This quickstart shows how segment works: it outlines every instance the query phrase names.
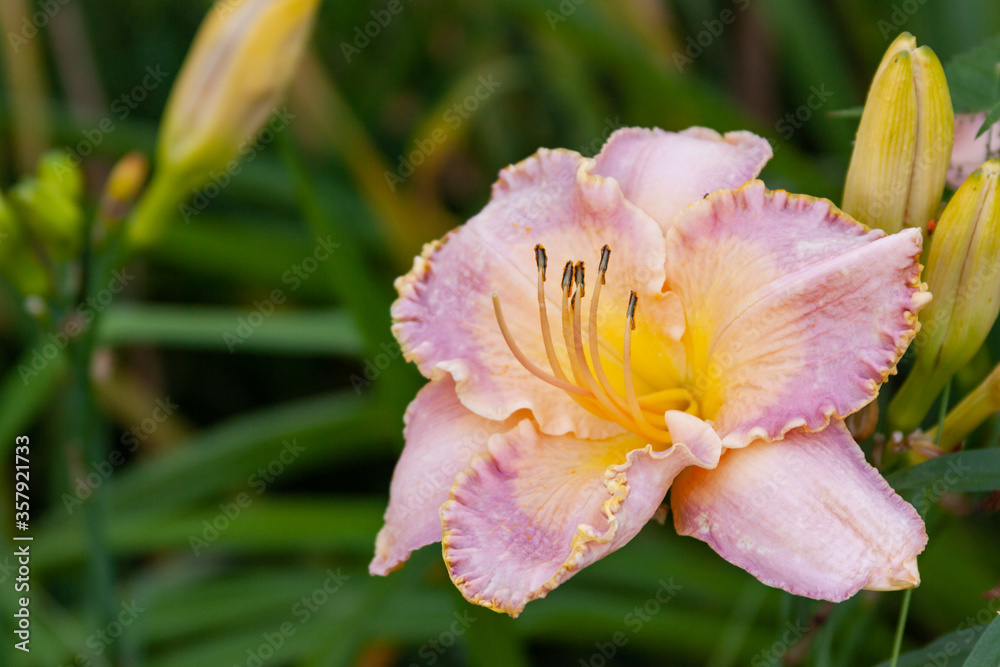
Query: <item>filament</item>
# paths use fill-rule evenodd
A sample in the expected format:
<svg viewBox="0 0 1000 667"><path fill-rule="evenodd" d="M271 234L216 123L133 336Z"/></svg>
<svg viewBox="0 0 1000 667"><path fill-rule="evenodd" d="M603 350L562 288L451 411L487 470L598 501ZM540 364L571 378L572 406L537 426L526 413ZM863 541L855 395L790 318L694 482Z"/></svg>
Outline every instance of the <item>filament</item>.
<svg viewBox="0 0 1000 667"><path fill-rule="evenodd" d="M630 431L653 442L671 444L671 437L665 426L657 426L667 409L683 409L692 414L698 415L698 405L690 391L680 386L637 397L632 369L632 332L636 326L635 320L638 298L635 291L631 292L627 309L622 364L625 393L624 398L612 385L604 369L601 357L598 323L599 303L609 264L610 250L606 244L601 250L601 258L589 308L587 331L590 362L586 356L582 318L583 300L586 294L584 261L565 263L560 285L562 296L561 328L572 379L562 367L554 343L548 316L544 285L547 271L547 253L539 243L535 248L535 259L538 272L537 291L540 323L545 353L551 372L547 372L530 360L517 344L505 319L498 294L493 291L492 298L495 315L502 337L515 358L528 372L550 385L566 391L571 398L585 409L603 419L615 422Z"/></svg>

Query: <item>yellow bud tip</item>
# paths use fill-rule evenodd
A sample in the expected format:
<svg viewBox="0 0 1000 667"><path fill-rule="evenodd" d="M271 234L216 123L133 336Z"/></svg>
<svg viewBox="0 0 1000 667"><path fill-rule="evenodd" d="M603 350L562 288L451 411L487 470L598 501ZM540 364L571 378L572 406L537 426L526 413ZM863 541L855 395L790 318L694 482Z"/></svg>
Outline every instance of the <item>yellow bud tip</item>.
<svg viewBox="0 0 1000 667"><path fill-rule="evenodd" d="M954 133L954 119L950 97L941 64L932 50L927 46L917 47L915 38L908 33L902 33L887 50L874 76L860 123L845 185L843 210L869 226L893 233L905 227L925 227L936 216L942 197Z"/></svg>
<svg viewBox="0 0 1000 667"><path fill-rule="evenodd" d="M164 115L159 143L159 157L164 166L179 171L209 171L223 165L235 156L240 144L252 138L279 103L300 59L311 30L319 0L219 0L203 22L171 92Z"/></svg>
<svg viewBox="0 0 1000 667"><path fill-rule="evenodd" d="M149 161L146 156L138 152L134 152L126 155L117 162L108 177L101 200L101 214L104 219L110 221L119 221L123 219L145 184L149 171Z"/></svg>

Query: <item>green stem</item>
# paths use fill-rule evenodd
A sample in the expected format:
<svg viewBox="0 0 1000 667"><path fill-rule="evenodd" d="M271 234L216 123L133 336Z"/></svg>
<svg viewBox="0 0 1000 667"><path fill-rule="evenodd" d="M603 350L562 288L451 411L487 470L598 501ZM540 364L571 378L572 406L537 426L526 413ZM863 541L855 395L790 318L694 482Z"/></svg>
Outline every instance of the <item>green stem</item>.
<svg viewBox="0 0 1000 667"><path fill-rule="evenodd" d="M96 333L101 316L101 310L93 310L94 317L87 327L70 346L70 358L72 369L72 380L70 390L70 434L83 454L85 469L89 470L104 463L108 457L107 434L99 412L90 376L96 339ZM106 483L93 488L90 498L82 507L89 552L89 577L93 592L91 603L98 627L106 627L114 620L118 605L115 589L115 568L107 537L110 513L110 507ZM117 258L121 240L116 236L100 254L86 255L87 263L84 275L84 290L79 303L86 303L88 298L97 296L108 280ZM106 655L107 663L114 664L115 646L111 644Z"/></svg>
<svg viewBox="0 0 1000 667"><path fill-rule="evenodd" d="M890 429L908 434L919 427L932 406L934 401L951 379L951 373L942 373L940 369L929 370L920 365L919 359L889 404L888 421Z"/></svg>
<svg viewBox="0 0 1000 667"><path fill-rule="evenodd" d="M890 667L896 667L898 662L905 627L909 609L913 589L911 588L905 591L894 640L892 655L890 663Z"/></svg>
<svg viewBox="0 0 1000 667"><path fill-rule="evenodd" d="M93 606L101 627L113 620L115 605L113 563L106 537L109 507L103 485L99 485L92 490L92 495L83 506L83 512L90 555L89 564L91 584L94 588ZM104 445L103 430L97 415L90 383L90 362L93 354L88 343L82 340L75 344L71 358L73 367L70 393L71 427L74 438L81 443L87 469L91 469L94 464L99 464L106 459L106 449Z"/></svg>
<svg viewBox="0 0 1000 667"><path fill-rule="evenodd" d="M950 411L943 421L939 420L936 426L927 431L927 436L936 440L938 446L946 451L950 451L1000 408L1000 367L998 365L978 387L967 395L955 408Z"/></svg>
<svg viewBox="0 0 1000 667"><path fill-rule="evenodd" d="M909 588L905 591L894 640L890 667L896 667L898 662L913 589ZM950 380L945 384L940 403L938 423L942 423L946 417L952 382ZM921 513L922 519L929 508L929 487L925 493L925 499ZM935 444L940 447L941 431L939 428Z"/></svg>
<svg viewBox="0 0 1000 667"><path fill-rule="evenodd" d="M950 381L945 385L941 400L939 409L938 422L939 424L943 423L946 419L948 404L949 404L951 387L952 383ZM940 447L941 445L942 430L940 429L936 432L935 443L936 446Z"/></svg>
<svg viewBox="0 0 1000 667"><path fill-rule="evenodd" d="M178 214L183 195L187 191L173 180L164 176L161 169L154 176L149 186L143 194L136 208L126 221L128 245L138 249L147 248L159 239L166 225Z"/></svg>

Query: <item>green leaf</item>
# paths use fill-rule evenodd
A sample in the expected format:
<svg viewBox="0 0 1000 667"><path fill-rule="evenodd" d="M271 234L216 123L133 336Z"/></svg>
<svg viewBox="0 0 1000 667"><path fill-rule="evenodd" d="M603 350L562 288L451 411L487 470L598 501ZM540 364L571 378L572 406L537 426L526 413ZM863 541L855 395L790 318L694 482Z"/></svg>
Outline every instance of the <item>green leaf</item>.
<svg viewBox="0 0 1000 667"><path fill-rule="evenodd" d="M521 633L514 619L485 610L477 610L460 617L473 619L468 628L468 664L472 667L492 667L496 666L513 667L527 667L530 663Z"/></svg>
<svg viewBox="0 0 1000 667"><path fill-rule="evenodd" d="M35 417L52 397L52 392L58 382L63 376L66 364L66 354L61 350L50 360L45 354L49 348L55 348L55 344L44 338L39 338L19 359L16 366L10 369L0 386L0 406L4 406L0 413L0 451L4 452L13 446L17 435L21 435Z"/></svg>
<svg viewBox="0 0 1000 667"><path fill-rule="evenodd" d="M1000 664L1000 614L989 625L975 646L965 663L963 667L995 667Z"/></svg>
<svg viewBox="0 0 1000 667"><path fill-rule="evenodd" d="M946 77L955 111L960 113L977 112L992 108L998 101L998 67L1000 67L1000 35L996 35L977 46L951 59L945 68Z"/></svg>
<svg viewBox="0 0 1000 667"><path fill-rule="evenodd" d="M827 116L834 118L859 119L862 117L864 108L863 106L855 106L853 107L834 110L827 112Z"/></svg>
<svg viewBox="0 0 1000 667"><path fill-rule="evenodd" d="M350 395L334 394L299 401L241 416L201 432L176 449L113 474L113 485L109 494L114 511L125 513L167 511L250 484L249 477L259 468L273 462L282 451L284 441L294 441L305 450L287 467L298 469L362 454L370 457L380 451L388 454L391 448L386 444L395 441L401 429L396 415L391 416Z"/></svg>
<svg viewBox="0 0 1000 667"><path fill-rule="evenodd" d="M337 310L289 312L269 312L275 304L268 302L264 307L230 308L165 305L131 304L109 308L100 323L98 337L101 343L114 346L138 344L208 349L224 349L241 353L258 353L359 355L363 344L352 319L348 314ZM254 319L249 315L259 312L262 322L259 326L252 326Z"/></svg>
<svg viewBox="0 0 1000 667"><path fill-rule="evenodd" d="M110 521L108 538L111 550L119 556L135 556L166 551L193 556L205 555L315 553L347 552L366 555L370 552L385 509L385 501L339 500L279 500L257 496L254 490L245 490L242 498L237 494L221 503L193 512L167 516L148 515L128 516L118 513ZM32 565L41 570L83 561L88 553L83 523L76 521L48 524L39 533Z"/></svg>
<svg viewBox="0 0 1000 667"><path fill-rule="evenodd" d="M984 120L983 124L978 131L976 136L977 138L983 134L995 123L1000 120L1000 102L999 100L989 112Z"/></svg>
<svg viewBox="0 0 1000 667"><path fill-rule="evenodd" d="M895 667L923 667L927 665L964 665L969 667L970 663L962 661L970 657L978 640L988 626L972 626L963 628L942 636L922 648L901 655ZM889 667L891 662L887 660L878 664L877 667ZM995 667L995 662L989 667ZM996 621L991 625L996 626Z"/></svg>
<svg viewBox="0 0 1000 667"><path fill-rule="evenodd" d="M1000 489L1000 449L967 451L946 455L894 473L888 476L888 480L895 490L906 496L905 491L923 493L925 489L930 488L932 496L938 496L944 491L980 492Z"/></svg>
<svg viewBox="0 0 1000 667"><path fill-rule="evenodd" d="M149 249L150 258L157 263L179 270L187 279L200 280L202 285L211 284L250 286L269 292L277 287L289 292L297 283L292 269L314 254L316 239L283 229L273 218L259 218L250 223L247 215L236 217L223 217L205 212L195 224L185 225L180 223L168 225L161 240ZM319 277L329 274L328 262L323 262L309 280L302 281L296 296L301 298L318 297L330 300L329 280Z"/></svg>

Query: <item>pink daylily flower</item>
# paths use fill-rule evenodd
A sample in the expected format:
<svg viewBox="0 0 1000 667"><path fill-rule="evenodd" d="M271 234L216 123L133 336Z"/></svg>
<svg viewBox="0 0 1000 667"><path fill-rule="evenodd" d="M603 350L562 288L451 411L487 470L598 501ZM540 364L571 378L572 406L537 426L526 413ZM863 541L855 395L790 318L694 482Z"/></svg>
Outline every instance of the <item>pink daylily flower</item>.
<svg viewBox="0 0 1000 667"><path fill-rule="evenodd" d="M402 565L414 550L441 540L448 573L467 600L513 616L591 563L627 544L658 511L669 488L676 531L703 539L722 556L766 583L800 595L837 601L865 589L890 590L918 585L916 559L927 539L921 518L865 460L842 420L872 400L918 330L917 312L930 298L920 280L921 232L911 229L889 236L862 226L824 200L767 189L755 178L772 154L767 141L748 132L719 133L699 127L678 133L630 128L614 133L595 160L567 150L545 150L503 171L484 210L443 239L427 245L410 273L398 279L393 330L407 356L429 380L406 411L405 446L391 483L390 500L370 571L381 576Z"/></svg>

